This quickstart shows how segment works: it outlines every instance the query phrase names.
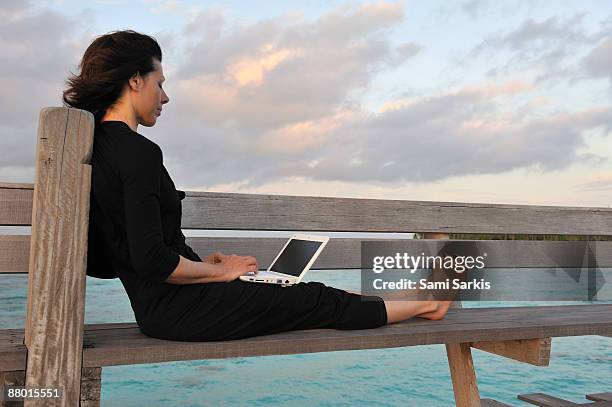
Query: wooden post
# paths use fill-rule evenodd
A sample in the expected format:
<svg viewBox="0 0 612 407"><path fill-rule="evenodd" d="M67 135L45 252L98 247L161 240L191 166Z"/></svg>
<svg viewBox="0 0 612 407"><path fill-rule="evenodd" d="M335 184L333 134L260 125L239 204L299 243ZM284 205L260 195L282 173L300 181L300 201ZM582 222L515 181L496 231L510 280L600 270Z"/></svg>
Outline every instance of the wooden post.
<svg viewBox="0 0 612 407"><path fill-rule="evenodd" d="M83 368L80 395L80 407L99 407L101 394L101 367ZM6 372L0 372L0 394L4 394L4 390L6 386L17 387L23 387L25 384L25 371L10 371ZM24 401L2 401L0 398L0 407L23 407Z"/></svg>
<svg viewBox="0 0 612 407"><path fill-rule="evenodd" d="M101 377L102 367L96 367L94 368L83 368L82 380L81 385L80 407L100 407L101 387Z"/></svg>
<svg viewBox="0 0 612 407"><path fill-rule="evenodd" d="M446 345L447 356L452 380L456 406L459 407L481 407L479 392L471 353L471 348L469 343L452 343Z"/></svg>
<svg viewBox="0 0 612 407"><path fill-rule="evenodd" d="M88 227L91 172L90 162L92 153L94 120L92 114L81 110L65 108L45 108L40 112L32 217L32 231L30 247L28 296L25 326L25 344L27 348L26 373L26 386L37 388L61 388L63 395L61 399L26 399L24 406L75 406L79 404L81 379Z"/></svg>
<svg viewBox="0 0 612 407"><path fill-rule="evenodd" d="M0 407L20 407L25 404L21 401L4 401L2 400L5 389L5 387L11 386L12 387L23 387L25 380L25 371L7 371L5 372L0 372Z"/></svg>
<svg viewBox="0 0 612 407"><path fill-rule="evenodd" d="M481 407L479 392L471 353L470 343L453 343L451 344L446 344L447 355L455 397L456 407ZM445 240L449 239L449 233L434 233L428 232L423 234L423 239L430 239ZM456 300L451 304L451 308L462 308L461 300Z"/></svg>

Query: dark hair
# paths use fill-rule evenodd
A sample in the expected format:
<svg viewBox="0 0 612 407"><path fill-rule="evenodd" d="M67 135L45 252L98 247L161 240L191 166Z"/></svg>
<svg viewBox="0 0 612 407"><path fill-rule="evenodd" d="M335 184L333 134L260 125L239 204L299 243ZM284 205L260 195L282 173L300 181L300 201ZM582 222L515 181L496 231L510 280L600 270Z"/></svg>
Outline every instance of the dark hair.
<svg viewBox="0 0 612 407"><path fill-rule="evenodd" d="M81 71L79 75L73 74L65 83L69 86L63 93L63 102L69 107L87 110L94 115L96 126L100 122L106 111L120 96L127 81L136 73L144 75L154 70L153 58L162 61L162 51L155 38L130 30L111 32L97 37L86 50L79 65Z"/></svg>

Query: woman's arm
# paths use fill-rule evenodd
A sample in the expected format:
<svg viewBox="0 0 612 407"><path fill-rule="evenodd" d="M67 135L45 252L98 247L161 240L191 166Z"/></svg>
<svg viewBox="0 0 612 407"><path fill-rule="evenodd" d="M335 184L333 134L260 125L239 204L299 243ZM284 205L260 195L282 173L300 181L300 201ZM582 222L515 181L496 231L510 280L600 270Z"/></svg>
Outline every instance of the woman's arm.
<svg viewBox="0 0 612 407"><path fill-rule="evenodd" d="M217 282L229 282L249 272L258 272L258 266L256 258L251 256L228 255L220 258L218 263L214 264L206 262L200 262L192 261L181 256L178 265L165 281L165 282L178 285Z"/></svg>
<svg viewBox="0 0 612 407"><path fill-rule="evenodd" d="M124 139L120 147L113 151L115 162L123 187L123 201L125 217L125 227L130 264L141 279L157 282L163 282L176 268L180 261L180 254L165 244L160 205L161 185L161 178L163 163L163 155L159 146L137 135L122 135Z"/></svg>

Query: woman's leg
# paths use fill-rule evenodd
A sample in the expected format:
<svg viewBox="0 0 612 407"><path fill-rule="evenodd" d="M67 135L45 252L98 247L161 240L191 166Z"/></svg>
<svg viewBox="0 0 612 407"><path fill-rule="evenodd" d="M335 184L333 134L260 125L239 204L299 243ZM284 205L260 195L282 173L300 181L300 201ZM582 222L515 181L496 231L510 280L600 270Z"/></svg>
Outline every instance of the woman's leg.
<svg viewBox="0 0 612 407"><path fill-rule="evenodd" d="M236 280L228 283L215 283L197 284L177 287L193 287L200 291L198 300L189 306L183 308L183 314L170 316L165 313L166 308L154 317L156 324L141 326L142 332L149 336L164 339L186 341L210 341L239 339L294 330L328 328L347 330L373 328L383 326L387 321L387 314L383 299L372 297L357 295L316 282L300 283L287 287L271 284L258 284Z"/></svg>
<svg viewBox="0 0 612 407"><path fill-rule="evenodd" d="M438 320L443 319L453 301L447 299L456 297L457 290L437 292L434 290L413 289L408 292L404 291L387 292L384 296L384 301L387 312L387 324L399 322L415 317L418 317L433 320ZM431 275L429 281L442 281L448 277L448 273L444 270L438 267L434 267ZM437 300L434 298L443 298L446 300ZM348 291L355 294L361 294L357 292Z"/></svg>
<svg viewBox="0 0 612 407"><path fill-rule="evenodd" d="M433 300L422 302L424 304L414 304L416 303L422 303L418 301L385 301L385 306L387 307L388 323L399 322L415 316L418 317L433 320L440 320L444 317L451 305L452 301L437 301Z"/></svg>
<svg viewBox="0 0 612 407"><path fill-rule="evenodd" d="M439 307L438 301L428 300L430 301L416 301L410 300L406 301L396 300L391 300L389 301L385 301L385 306L387 310L387 323L389 324L402 321L417 316L433 313L438 311Z"/></svg>
<svg viewBox="0 0 612 407"><path fill-rule="evenodd" d="M442 319L448 310L452 301L420 300L422 301L412 300L403 300L398 299L394 300L386 300L384 301L387 313L387 324L390 324L403 321L414 317L418 317L433 320L438 320ZM357 292L346 290L349 292L356 294L361 294Z"/></svg>

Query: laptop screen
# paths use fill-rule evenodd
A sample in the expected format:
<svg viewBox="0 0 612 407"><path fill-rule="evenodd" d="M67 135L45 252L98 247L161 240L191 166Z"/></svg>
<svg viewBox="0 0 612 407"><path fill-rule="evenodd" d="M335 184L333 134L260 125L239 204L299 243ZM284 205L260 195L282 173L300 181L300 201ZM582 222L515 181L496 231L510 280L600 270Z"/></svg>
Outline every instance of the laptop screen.
<svg viewBox="0 0 612 407"><path fill-rule="evenodd" d="M283 251L273 264L269 270L273 271L298 277L322 244L322 242L296 239L291 239L290 241Z"/></svg>

